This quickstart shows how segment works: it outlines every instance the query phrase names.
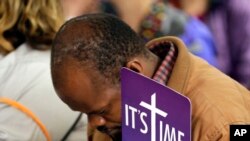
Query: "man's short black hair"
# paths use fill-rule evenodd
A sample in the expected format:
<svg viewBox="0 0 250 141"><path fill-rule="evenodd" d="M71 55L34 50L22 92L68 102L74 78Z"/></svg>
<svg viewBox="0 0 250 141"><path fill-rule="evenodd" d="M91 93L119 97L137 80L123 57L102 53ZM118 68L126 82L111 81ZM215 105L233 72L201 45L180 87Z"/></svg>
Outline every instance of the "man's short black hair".
<svg viewBox="0 0 250 141"><path fill-rule="evenodd" d="M121 67L125 66L126 62L131 58L140 55L147 55L147 50L144 46L144 42L130 27L118 18L114 16L107 14L87 14L73 19L67 22L61 27L54 40L52 48L52 59L51 63L52 71L55 69L56 65L59 65L63 63L63 59L70 57L75 59L81 63L84 67L88 67L96 70L110 80L115 83L119 82L119 72Z"/></svg>

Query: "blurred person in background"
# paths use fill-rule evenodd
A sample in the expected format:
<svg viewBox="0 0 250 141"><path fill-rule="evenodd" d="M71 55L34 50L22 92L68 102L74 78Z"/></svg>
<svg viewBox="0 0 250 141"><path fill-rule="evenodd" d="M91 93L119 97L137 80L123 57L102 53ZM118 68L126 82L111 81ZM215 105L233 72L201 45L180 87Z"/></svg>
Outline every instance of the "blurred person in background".
<svg viewBox="0 0 250 141"><path fill-rule="evenodd" d="M63 9L63 12L66 20L68 20L77 16L79 16L83 14L90 13L94 13L99 12L100 3L99 1L101 0L61 0L62 5Z"/></svg>
<svg viewBox="0 0 250 141"><path fill-rule="evenodd" d="M187 46L190 52L204 59L214 66L217 66L216 57L216 51L214 41L211 33L205 25L201 22L195 18L184 13L169 5L169 3L161 0L139 0L135 1L131 0L109 0L113 3L117 10L118 15L136 31L137 31L146 42L154 38L169 35L173 36L177 36L181 38Z"/></svg>
<svg viewBox="0 0 250 141"><path fill-rule="evenodd" d="M192 15L198 17L206 23L211 30L213 34L215 40L218 53L218 68L227 74L231 77L250 89L250 13L249 0L176 0L170 0L175 6L180 8Z"/></svg>
<svg viewBox="0 0 250 141"><path fill-rule="evenodd" d="M166 2L162 0L99 0L61 0L65 2L64 6L70 14L67 19L77 16L89 13L94 13L103 12L115 15L119 17L124 21L141 36L146 42L156 37L160 37L166 35L177 36L181 38L187 46L190 52L204 59L212 65L217 67L216 56L216 50L213 38L211 33L205 25L201 22L195 18L190 16L171 6Z"/></svg>
<svg viewBox="0 0 250 141"><path fill-rule="evenodd" d="M86 116L82 115L78 112L71 111L56 95L52 84L50 70L50 49L52 41L57 31L64 21L61 5L59 0L0 0L0 7L0 84L0 141L39 141L46 140L44 135L35 122L24 113L25 110L18 110L8 105L11 103L17 102L32 112L38 119L48 132L50 137L46 136L47 140L59 141L60 140L70 140L74 141L78 140L85 141L87 140L85 125L87 124Z"/></svg>

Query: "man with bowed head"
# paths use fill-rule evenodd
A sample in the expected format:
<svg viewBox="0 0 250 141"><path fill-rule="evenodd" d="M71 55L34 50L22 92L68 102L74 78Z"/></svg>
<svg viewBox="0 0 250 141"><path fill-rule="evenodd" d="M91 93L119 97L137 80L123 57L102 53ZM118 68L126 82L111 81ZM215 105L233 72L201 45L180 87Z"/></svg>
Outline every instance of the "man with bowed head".
<svg viewBox="0 0 250 141"><path fill-rule="evenodd" d="M120 68L125 67L151 78L177 91L186 96L191 100L192 106L192 141L208 140L215 141L219 140L224 141L229 141L229 125L234 124L250 124L250 94L248 90L207 63L188 52L182 41L174 37L166 37L155 39L145 45L138 35L127 25L117 18L106 14L90 14L72 19L64 24L59 31L56 36L53 44L51 65L52 77L54 86L59 97L73 110L82 112L88 114L89 124L91 128L99 130L102 134L94 132L93 140L103 141L104 140L121 140L121 99ZM104 137L106 133L111 138Z"/></svg>

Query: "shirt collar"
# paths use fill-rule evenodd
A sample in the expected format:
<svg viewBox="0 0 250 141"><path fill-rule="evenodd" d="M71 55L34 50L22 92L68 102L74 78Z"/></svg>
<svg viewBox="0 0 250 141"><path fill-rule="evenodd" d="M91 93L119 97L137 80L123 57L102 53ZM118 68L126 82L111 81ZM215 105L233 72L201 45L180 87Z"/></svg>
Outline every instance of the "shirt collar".
<svg viewBox="0 0 250 141"><path fill-rule="evenodd" d="M164 36L166 37L157 38L150 41L146 44L146 47L150 49L154 52L154 50L153 48L157 46L154 46L162 42L169 42L173 43L174 46L178 52L173 67L172 65L171 76L170 74L169 79L165 84L165 85L174 90L178 92L183 93L187 87L188 82L187 82L191 74L193 66L193 63L191 63L191 59L195 58L194 57L193 55L189 53L186 46L185 45L179 38L171 36ZM160 54L156 53L154 54L156 54L161 58ZM162 56L166 57L166 53L165 56L163 54ZM168 48L170 47L166 47L164 48Z"/></svg>
<svg viewBox="0 0 250 141"><path fill-rule="evenodd" d="M173 69L174 64L178 54L178 51L174 45L171 41L164 41L160 42L156 42L156 43L151 45L149 48L152 52L156 54L162 61L161 60L161 64L156 71L153 77L154 80L158 81L158 82L163 84L167 84L168 81L170 77L171 73Z"/></svg>

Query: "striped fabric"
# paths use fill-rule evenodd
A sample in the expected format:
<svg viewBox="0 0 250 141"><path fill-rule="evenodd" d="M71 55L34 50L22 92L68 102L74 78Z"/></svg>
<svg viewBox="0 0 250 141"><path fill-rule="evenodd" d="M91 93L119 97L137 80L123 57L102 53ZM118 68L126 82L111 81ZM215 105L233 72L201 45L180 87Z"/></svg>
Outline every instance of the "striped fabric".
<svg viewBox="0 0 250 141"><path fill-rule="evenodd" d="M172 42L169 42L165 43L158 45L151 49L152 51L153 52L161 58L160 56L163 54L166 54L161 64L155 73L153 77L153 79L159 82L160 83L165 84L167 83L169 79L175 62L177 57L177 50L173 43Z"/></svg>

